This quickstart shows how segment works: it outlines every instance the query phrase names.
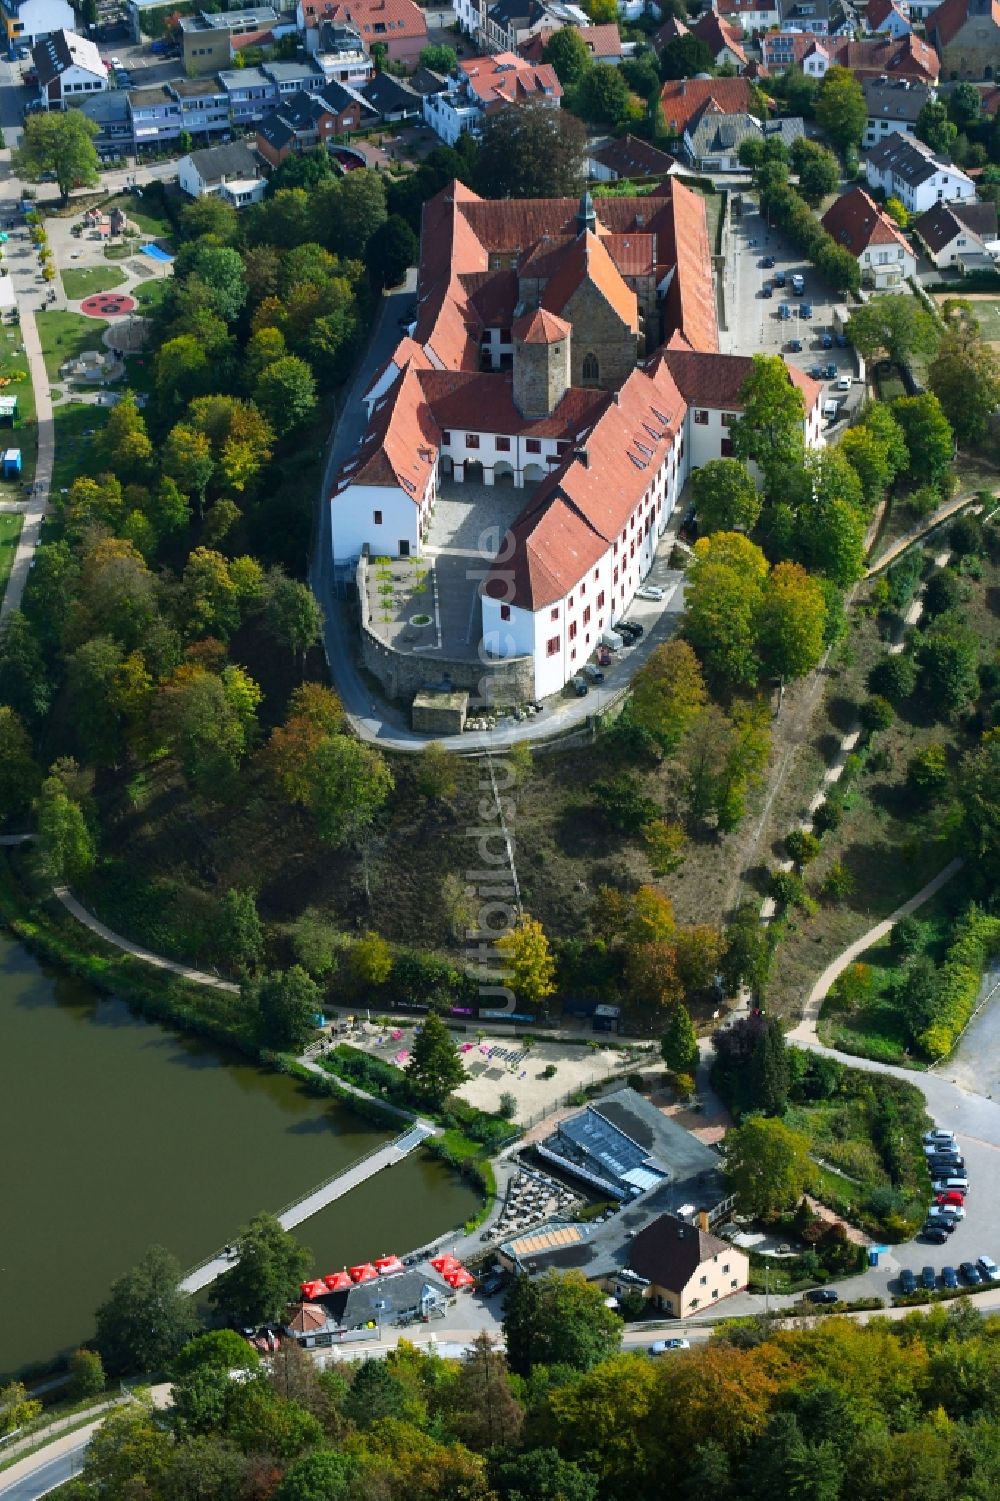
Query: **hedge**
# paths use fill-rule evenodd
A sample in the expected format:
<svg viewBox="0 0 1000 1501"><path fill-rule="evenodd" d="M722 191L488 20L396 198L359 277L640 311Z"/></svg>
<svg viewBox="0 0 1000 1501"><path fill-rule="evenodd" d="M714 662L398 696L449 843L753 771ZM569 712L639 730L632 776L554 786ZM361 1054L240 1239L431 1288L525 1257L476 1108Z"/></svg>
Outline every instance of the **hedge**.
<svg viewBox="0 0 1000 1501"><path fill-rule="evenodd" d="M935 1020L919 1036L918 1045L927 1056L937 1062L951 1052L974 1012L982 975L987 959L1000 950L1000 917L991 916L972 906L960 924L941 967L935 1005Z"/></svg>

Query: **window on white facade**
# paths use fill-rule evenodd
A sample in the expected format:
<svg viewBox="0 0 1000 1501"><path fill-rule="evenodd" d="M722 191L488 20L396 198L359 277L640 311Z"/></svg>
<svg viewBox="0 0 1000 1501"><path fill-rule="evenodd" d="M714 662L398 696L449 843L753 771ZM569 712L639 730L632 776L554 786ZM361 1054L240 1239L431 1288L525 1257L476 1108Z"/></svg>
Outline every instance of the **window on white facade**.
<svg viewBox="0 0 1000 1501"><path fill-rule="evenodd" d="M547 658L558 654L560 643L560 638L556 636L549 639L546 644L546 652Z"/></svg>
<svg viewBox="0 0 1000 1501"><path fill-rule="evenodd" d="M708 425L708 411L704 409L695 409L694 414L694 422L698 425Z"/></svg>
<svg viewBox="0 0 1000 1501"><path fill-rule="evenodd" d="M511 610L509 605L503 604L500 607L500 618L504 621L509 621L511 617Z"/></svg>
<svg viewBox="0 0 1000 1501"><path fill-rule="evenodd" d="M373 524L378 525L382 525L383 516L381 510L375 510L373 513Z"/></svg>

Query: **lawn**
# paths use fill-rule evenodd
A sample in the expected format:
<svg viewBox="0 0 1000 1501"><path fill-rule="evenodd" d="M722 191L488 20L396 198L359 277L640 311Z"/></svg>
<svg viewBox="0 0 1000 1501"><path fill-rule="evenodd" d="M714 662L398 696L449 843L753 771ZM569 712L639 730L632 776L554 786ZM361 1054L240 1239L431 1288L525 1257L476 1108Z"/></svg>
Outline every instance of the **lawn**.
<svg viewBox="0 0 1000 1501"><path fill-rule="evenodd" d="M60 367L64 362L88 350L101 348L107 322L77 313L52 310L39 312L37 322L46 367L50 380L58 380Z"/></svg>
<svg viewBox="0 0 1000 1501"><path fill-rule="evenodd" d="M129 219L133 223L145 234L161 239L168 238L172 231L172 227L165 215L156 212L151 203L140 193L125 193L108 200L103 207L107 213L116 207L121 208Z"/></svg>
<svg viewBox="0 0 1000 1501"><path fill-rule="evenodd" d="M0 599L2 599L15 555L24 517L19 514L0 513Z"/></svg>
<svg viewBox="0 0 1000 1501"><path fill-rule="evenodd" d="M31 483L34 476L37 451L37 433L34 394L23 349L20 330L17 326L1 326L0 331L0 377L8 378L11 384L5 389L18 397L19 417L17 428L0 433L0 445L5 446L20 447L22 451L22 480L15 485L0 483L0 498L12 499L21 497L21 483Z"/></svg>
<svg viewBox="0 0 1000 1501"><path fill-rule="evenodd" d="M55 428L55 450L52 480L52 489L54 493L67 489L79 474L89 472L89 461L94 435L107 421L109 408L76 402L56 405L53 409Z"/></svg>
<svg viewBox="0 0 1000 1501"><path fill-rule="evenodd" d="M61 274L66 298L73 300L80 300L92 294L111 290L121 285L125 279L124 275L116 268L109 266L99 266L90 268L71 268L62 270Z"/></svg>
<svg viewBox="0 0 1000 1501"><path fill-rule="evenodd" d="M986 294L967 294L963 300L968 300L973 315L977 322L983 338L995 345L1000 345L1000 298L990 296ZM935 300L939 306L960 294L935 294Z"/></svg>
<svg viewBox="0 0 1000 1501"><path fill-rule="evenodd" d="M159 307L167 295L170 284L170 277L154 277L137 285L133 290L133 294L140 307L145 311L151 311Z"/></svg>

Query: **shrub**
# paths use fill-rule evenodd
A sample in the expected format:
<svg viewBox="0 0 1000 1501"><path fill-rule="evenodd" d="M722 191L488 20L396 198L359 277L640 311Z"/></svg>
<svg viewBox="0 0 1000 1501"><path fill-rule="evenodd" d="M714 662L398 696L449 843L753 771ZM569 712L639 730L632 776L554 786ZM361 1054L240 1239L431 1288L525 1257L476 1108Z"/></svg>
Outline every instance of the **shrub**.
<svg viewBox="0 0 1000 1501"><path fill-rule="evenodd" d="M923 594L923 609L926 616L933 618L959 605L962 599L962 589L957 576L953 570L945 568L935 572L926 583Z"/></svg>
<svg viewBox="0 0 1000 1501"><path fill-rule="evenodd" d="M891 703L886 697L875 696L867 700L861 707L860 716L863 727L871 733L881 732L889 728L895 717L895 712Z"/></svg>
<svg viewBox="0 0 1000 1501"><path fill-rule="evenodd" d="M890 946L894 955L899 958L906 959L912 958L923 951L926 946L928 935L927 925L911 914L900 920L893 928L890 938Z"/></svg>
<svg viewBox="0 0 1000 1501"><path fill-rule="evenodd" d="M837 902L845 900L854 892L856 883L854 877L842 861L837 860L830 868L822 883L820 890L822 897L829 902Z"/></svg>
<svg viewBox="0 0 1000 1501"><path fill-rule="evenodd" d="M966 514L956 519L949 528L948 539L951 550L958 556L983 556L987 550L985 531L982 522L976 517Z"/></svg>
<svg viewBox="0 0 1000 1501"><path fill-rule="evenodd" d="M839 1005L848 1010L855 1009L871 996L873 989L873 977L869 966L863 963L853 963L836 980L832 989L835 998Z"/></svg>
<svg viewBox="0 0 1000 1501"><path fill-rule="evenodd" d="M911 791L923 800L929 802L936 798L948 784L949 776L946 745L934 741L912 756L907 767L907 783Z"/></svg>
<svg viewBox="0 0 1000 1501"><path fill-rule="evenodd" d="M901 612L909 603L917 589L923 569L923 559L918 549L912 549L887 570L886 577L891 605L897 612Z"/></svg>
<svg viewBox="0 0 1000 1501"><path fill-rule="evenodd" d="M679 1099L684 1100L688 1099L693 1095L695 1087L695 1079L688 1073L677 1073L672 1076L673 1087Z"/></svg>
<svg viewBox="0 0 1000 1501"><path fill-rule="evenodd" d="M498 1108L499 1115L505 1120L509 1121L513 1119L517 1111L517 1098L512 1092L503 1092L500 1097Z"/></svg>
<svg viewBox="0 0 1000 1501"><path fill-rule="evenodd" d="M912 658L902 653L886 656L872 668L868 675L867 685L871 694L894 704L898 704L908 698L914 690L916 683L916 668Z"/></svg>
<svg viewBox="0 0 1000 1501"><path fill-rule="evenodd" d="M797 866L801 867L813 860L820 852L821 847L819 838L813 833L800 829L795 829L785 839L785 846L789 856Z"/></svg>
<svg viewBox="0 0 1000 1501"><path fill-rule="evenodd" d="M829 795L817 808L813 816L813 825L816 832L821 835L836 829L842 821L843 813L842 805L838 798Z"/></svg>
<svg viewBox="0 0 1000 1501"><path fill-rule="evenodd" d="M645 1076L640 1073L630 1073L625 1080L628 1087L638 1092L642 1092L646 1086L646 1081Z"/></svg>
<svg viewBox="0 0 1000 1501"><path fill-rule="evenodd" d="M972 1015L978 994L981 974L987 958L1000 950L1000 919L971 907L960 925L939 971L934 1020L919 1036L918 1044L925 1055L935 1060L948 1056Z"/></svg>
<svg viewBox="0 0 1000 1501"><path fill-rule="evenodd" d="M550 1063L545 1066L542 1072L542 1079L550 1079L556 1076L557 1070L557 1065Z"/></svg>

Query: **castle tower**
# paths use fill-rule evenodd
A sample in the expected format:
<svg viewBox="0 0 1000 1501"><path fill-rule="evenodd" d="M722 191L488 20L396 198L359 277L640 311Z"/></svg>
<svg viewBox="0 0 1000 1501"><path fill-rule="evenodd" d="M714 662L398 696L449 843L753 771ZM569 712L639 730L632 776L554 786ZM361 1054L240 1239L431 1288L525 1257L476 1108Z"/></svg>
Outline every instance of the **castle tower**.
<svg viewBox="0 0 1000 1501"><path fill-rule="evenodd" d="M525 314L514 323L513 397L518 409L524 417L541 417L550 414L565 395L570 383L571 324L544 309L539 308Z"/></svg>

